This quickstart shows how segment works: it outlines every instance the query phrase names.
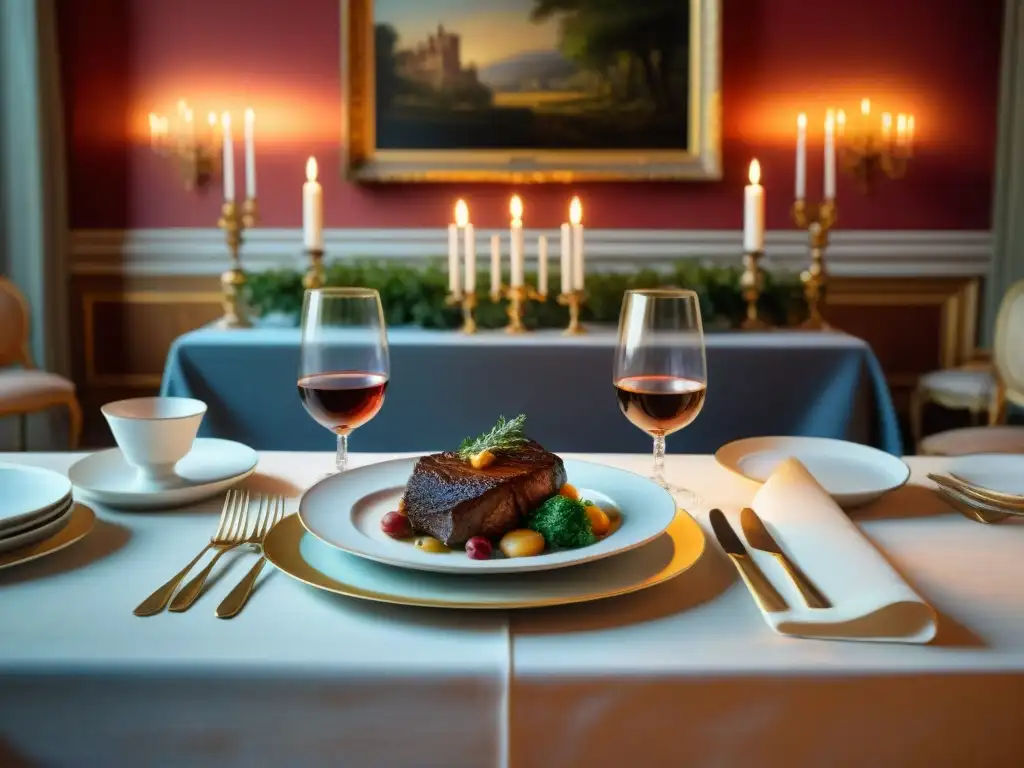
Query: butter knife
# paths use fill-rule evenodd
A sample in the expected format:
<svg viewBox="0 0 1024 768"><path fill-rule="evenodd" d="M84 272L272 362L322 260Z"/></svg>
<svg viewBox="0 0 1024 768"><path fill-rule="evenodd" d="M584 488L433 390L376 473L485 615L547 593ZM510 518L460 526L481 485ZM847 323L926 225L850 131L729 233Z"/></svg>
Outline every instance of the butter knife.
<svg viewBox="0 0 1024 768"><path fill-rule="evenodd" d="M753 560L720 509L712 509L710 513L711 525L720 544L743 576L758 602L766 612L777 612L787 610L789 606Z"/></svg>
<svg viewBox="0 0 1024 768"><path fill-rule="evenodd" d="M741 513L741 523L743 531L749 545L753 548L773 554L796 585L809 608L816 609L832 608L832 604L799 567L789 558L753 509L745 507Z"/></svg>

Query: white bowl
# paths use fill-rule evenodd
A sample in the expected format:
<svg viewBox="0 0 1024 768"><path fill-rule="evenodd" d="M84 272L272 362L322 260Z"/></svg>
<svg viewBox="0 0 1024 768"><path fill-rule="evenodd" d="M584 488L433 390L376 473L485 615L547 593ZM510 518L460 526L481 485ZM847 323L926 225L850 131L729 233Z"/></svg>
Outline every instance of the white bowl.
<svg viewBox="0 0 1024 768"><path fill-rule="evenodd" d="M122 400L104 405L101 410L109 425L115 440L127 462L138 470L138 478L143 485L158 485L173 479L175 466L191 450L207 407L202 401L188 398L166 397L150 397Z"/></svg>

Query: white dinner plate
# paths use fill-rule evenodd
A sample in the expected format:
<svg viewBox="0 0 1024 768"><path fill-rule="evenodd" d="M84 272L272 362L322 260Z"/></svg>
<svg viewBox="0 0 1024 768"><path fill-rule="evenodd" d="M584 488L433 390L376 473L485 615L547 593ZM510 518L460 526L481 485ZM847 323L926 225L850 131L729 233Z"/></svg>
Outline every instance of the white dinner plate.
<svg viewBox="0 0 1024 768"><path fill-rule="evenodd" d="M347 554L327 545L306 531L296 515L286 517L274 527L263 543L265 556L280 570L293 578L320 589L353 598L403 605L455 609L514 609L547 607L591 601L631 593L665 582L692 567L705 551L705 537L699 525L685 512L679 511L663 536L617 557L584 564L569 570L511 574L498 578L467 578L463 576L399 569Z"/></svg>
<svg viewBox="0 0 1024 768"><path fill-rule="evenodd" d="M577 487L581 495L603 507L617 509L622 518L620 527L597 543L577 549L553 551L532 557L518 558L495 557L489 560L472 560L462 550L436 554L422 551L409 543L392 539L380 530L383 515L395 509L418 458L411 457L372 464L327 477L305 492L300 503L299 517L306 529L326 543L352 554L394 566L416 570L466 574L532 572L571 566L616 555L649 542L665 531L675 516L676 506L670 494L651 480L621 469L570 459L564 461L568 482Z"/></svg>
<svg viewBox="0 0 1024 768"><path fill-rule="evenodd" d="M192 504L217 495L249 476L255 470L258 459L256 452L249 447L233 441L213 438L197 438L190 452L176 465L174 478L159 489L144 485L134 468L127 463L120 449L115 448L87 456L72 466L68 474L75 487L79 490L82 497L113 508L136 510L170 509Z"/></svg>
<svg viewBox="0 0 1024 768"><path fill-rule="evenodd" d="M755 437L732 442L719 449L714 456L722 466L748 479L762 483L767 480L779 463L791 457L798 459L841 507L848 509L866 504L905 484L910 476L910 469L901 459L885 452L865 445L835 439L810 437Z"/></svg>
<svg viewBox="0 0 1024 768"><path fill-rule="evenodd" d="M57 534L68 522L75 505L74 501L69 499L63 508L61 508L57 515L42 524L11 536L0 539L0 554L25 547Z"/></svg>
<svg viewBox="0 0 1024 768"><path fill-rule="evenodd" d="M69 519L64 526L48 537L31 544L0 554L0 569L12 567L50 555L67 547L85 537L94 527L96 518L92 510L80 504L71 504Z"/></svg>
<svg viewBox="0 0 1024 768"><path fill-rule="evenodd" d="M1016 497L1024 497L1024 455L998 454L975 454L952 458L949 467L950 474L968 483L999 494Z"/></svg>
<svg viewBox="0 0 1024 768"><path fill-rule="evenodd" d="M42 468L12 463L0 463L0 533L9 528L31 522L58 507L66 504L71 494L71 482L64 475Z"/></svg>

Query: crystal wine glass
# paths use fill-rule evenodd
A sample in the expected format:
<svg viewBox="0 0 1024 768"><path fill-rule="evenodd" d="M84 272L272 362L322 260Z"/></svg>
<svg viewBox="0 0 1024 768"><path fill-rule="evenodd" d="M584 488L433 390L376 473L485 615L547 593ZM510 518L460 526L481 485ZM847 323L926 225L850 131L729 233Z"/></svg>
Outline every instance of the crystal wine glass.
<svg viewBox="0 0 1024 768"><path fill-rule="evenodd" d="M704 403L707 386L705 343L697 294L689 290L665 289L630 290L625 293L621 312L613 380L620 409L630 422L654 438L652 479L672 493L680 504L693 506L699 499L692 491L672 486L664 478L665 437L687 426L696 418Z"/></svg>
<svg viewBox="0 0 1024 768"><path fill-rule="evenodd" d="M381 409L389 379L389 352L386 327L379 295L376 290L361 288L322 288L305 291L303 302L298 390L303 406L316 421L337 435L336 472L345 472L348 460L348 437L355 429L371 420Z"/></svg>

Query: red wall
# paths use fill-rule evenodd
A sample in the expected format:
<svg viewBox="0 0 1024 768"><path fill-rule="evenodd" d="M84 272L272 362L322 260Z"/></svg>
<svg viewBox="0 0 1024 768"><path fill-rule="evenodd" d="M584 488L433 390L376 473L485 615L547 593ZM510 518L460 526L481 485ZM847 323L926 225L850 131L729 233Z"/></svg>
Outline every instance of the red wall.
<svg viewBox="0 0 1024 768"><path fill-rule="evenodd" d="M760 158L768 194L768 226L788 228L793 179L794 115L806 109L812 124L810 150L818 150L825 106L836 105L854 114L861 95L874 98L878 111L912 111L917 115L918 148L907 179L883 182L873 197L862 196L847 177L839 185L841 226L860 229L988 229L990 225L1002 8L1001 0L724 0L723 101L725 179L717 183L603 184L526 188L527 226L553 226L563 219L570 192L583 196L588 224L595 227L715 229L741 227L741 189L750 158ZM63 77L70 164L71 221L74 228L213 226L218 208L218 187L205 194L185 192L170 164L151 153L146 142L149 111L172 112L177 98L188 98L201 118L209 110L232 109L237 121L246 105L257 110L259 199L264 226L297 226L301 216L300 192L306 155L317 155L325 190L326 223L334 227L425 227L449 221L454 198L467 196L479 227L504 224L510 188L498 185L352 185L341 180L340 143L339 0L64 0L59 3ZM810 194L820 190L820 158L816 151L809 159Z"/></svg>

